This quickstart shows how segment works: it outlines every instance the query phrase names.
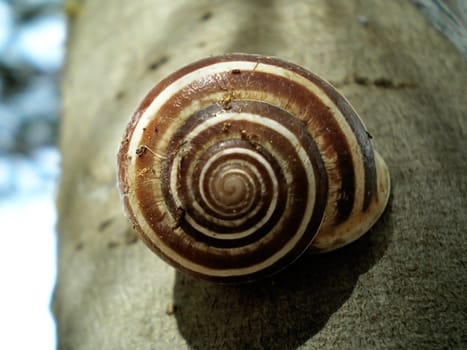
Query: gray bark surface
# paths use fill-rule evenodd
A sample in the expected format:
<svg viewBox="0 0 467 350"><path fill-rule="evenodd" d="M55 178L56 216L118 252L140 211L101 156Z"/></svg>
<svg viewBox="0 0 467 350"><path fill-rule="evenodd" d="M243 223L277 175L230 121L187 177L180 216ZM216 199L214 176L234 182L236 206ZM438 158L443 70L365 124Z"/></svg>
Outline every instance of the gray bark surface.
<svg viewBox="0 0 467 350"><path fill-rule="evenodd" d="M88 0L73 6L66 66L63 81L63 114L60 145L63 157L63 174L58 196L59 272L53 307L58 326L60 349L202 349L430 349L467 347L467 281L466 276L467 180L466 64L456 49L406 0L216 1ZM136 239L124 217L116 185L116 154L125 124L146 92L160 79L176 69L201 57L227 52L251 52L277 56L302 65L334 83L355 107L373 136L374 146L387 161L392 177L392 195L387 211L369 234L344 249L324 255L302 257L296 264L272 279L242 286L223 286L197 280L175 272Z"/></svg>

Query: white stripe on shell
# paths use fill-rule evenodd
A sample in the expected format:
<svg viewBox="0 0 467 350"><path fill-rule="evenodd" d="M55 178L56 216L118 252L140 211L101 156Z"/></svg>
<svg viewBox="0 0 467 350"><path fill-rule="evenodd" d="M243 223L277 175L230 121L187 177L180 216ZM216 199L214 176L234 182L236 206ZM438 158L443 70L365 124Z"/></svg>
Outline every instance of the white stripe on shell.
<svg viewBox="0 0 467 350"><path fill-rule="evenodd" d="M240 152L254 158L266 168L273 184L273 198L268 208L266 215L258 222L246 230L228 234L224 234L211 230L207 227L200 226L188 213L185 214L185 218L190 225L207 236L229 240L237 239L245 237L255 232L269 220L277 205L278 193L278 182L271 167L264 158L257 153L253 151L240 148L231 148L217 154L210 160L213 161L224 155L233 154ZM170 186L174 200L177 206L183 206L177 192L178 165L181 159L176 159L181 157L176 157L172 167ZM241 219L225 221L211 217L211 221L221 225L234 227L242 224L257 213L260 207L258 207L247 215ZM210 217L197 202L193 202L192 204L199 213L204 216ZM204 179L205 175L206 174L202 174L200 178L200 184ZM206 165L203 169L203 173L204 173L206 168L209 164ZM205 195L204 191L201 192Z"/></svg>
<svg viewBox="0 0 467 350"><path fill-rule="evenodd" d="M243 153L244 148L237 147L235 152L232 148L222 151L213 156L204 166L200 176L200 184L203 184L206 180L206 173L210 167L211 163L223 156L233 154ZM242 160L238 162L240 162L243 166L248 168L250 172L254 174L260 183L261 187L259 190L262 194L266 190L258 169L251 164ZM200 187L200 193L204 202L214 211L221 215L225 215L225 213L221 212L214 208L208 200L205 192L203 187ZM242 171L241 172L239 168L236 172L245 174L246 179L247 178L251 180L249 181L252 186L254 185L254 180L246 171ZM243 210L238 212L233 215L238 215L244 210L248 210L254 200L254 196L251 196L251 199L247 205L245 205ZM209 185L208 187L212 194L214 192L214 186L213 182L215 177L212 177L206 181L209 181ZM250 212L250 216L249 214L248 217L255 215L258 209L253 208ZM264 165L269 166L269 164L263 159L258 161ZM252 158L256 158L259 156L256 152ZM277 189L277 180L274 184L274 188ZM245 152L244 154L250 154ZM239 221L237 227L240 223ZM211 196L214 197L214 194Z"/></svg>
<svg viewBox="0 0 467 350"><path fill-rule="evenodd" d="M251 207L254 201L253 191L255 190L255 179L259 177L259 173L256 168L245 160L240 160L236 161L228 160L229 169L224 169L221 167L214 169L209 179L206 179L205 173L199 182L201 184L208 180L208 193L212 193L211 202L208 198L204 190L204 186L200 186L200 192L203 202L214 212L219 216L230 218L245 214L256 209ZM245 193L244 198L231 205L226 204L220 199L223 194L217 195L218 185L219 181L225 181L221 184L223 187L222 191L228 192L225 188L228 184L230 177L235 177L236 181L241 181ZM263 194L265 190L264 183L259 182L260 188L255 191ZM222 176L223 179L219 179L218 176Z"/></svg>

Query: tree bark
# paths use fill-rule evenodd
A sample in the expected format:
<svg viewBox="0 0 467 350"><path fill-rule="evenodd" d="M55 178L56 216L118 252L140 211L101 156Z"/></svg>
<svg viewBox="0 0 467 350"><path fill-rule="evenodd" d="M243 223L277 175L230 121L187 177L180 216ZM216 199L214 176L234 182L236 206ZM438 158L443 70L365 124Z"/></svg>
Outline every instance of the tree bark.
<svg viewBox="0 0 467 350"><path fill-rule="evenodd" d="M467 205L466 64L456 49L421 16L408 0L213 1L89 0L73 6L67 60L63 81L63 114L60 145L63 159L63 173L58 196L59 272L53 307L58 326L59 346L63 349L293 349L460 348L467 345L467 305L466 252ZM393 185L389 206L379 223L364 238L334 253L302 257L293 267L273 278L249 285L225 286L199 281L173 271L136 239L124 216L116 186L116 154L125 125L146 92L165 75L198 58L228 52L249 52L278 56L308 68L336 85L360 114L373 137L374 145L388 163Z"/></svg>

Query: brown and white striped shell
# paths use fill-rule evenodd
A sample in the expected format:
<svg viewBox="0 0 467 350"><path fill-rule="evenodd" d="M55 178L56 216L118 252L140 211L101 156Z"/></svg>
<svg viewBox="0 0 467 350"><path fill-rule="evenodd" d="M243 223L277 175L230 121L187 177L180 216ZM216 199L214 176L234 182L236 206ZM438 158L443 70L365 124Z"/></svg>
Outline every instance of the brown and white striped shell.
<svg viewBox="0 0 467 350"><path fill-rule="evenodd" d="M290 264L308 249L320 252L336 249L357 239L371 227L383 212L389 196L389 174L384 161L373 149L364 125L348 102L328 83L314 74L298 66L275 58L243 54L233 54L204 59L178 70L156 85L141 103L126 129L118 156L119 186L127 214L140 238L156 253L178 269L203 278L220 282L249 281L273 274Z"/></svg>

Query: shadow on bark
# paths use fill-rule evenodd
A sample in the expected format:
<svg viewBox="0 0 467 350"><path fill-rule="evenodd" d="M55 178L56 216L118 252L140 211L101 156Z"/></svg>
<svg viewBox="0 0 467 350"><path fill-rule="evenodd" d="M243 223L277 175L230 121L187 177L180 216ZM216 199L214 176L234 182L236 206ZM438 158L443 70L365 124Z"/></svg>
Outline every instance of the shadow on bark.
<svg viewBox="0 0 467 350"><path fill-rule="evenodd" d="M201 281L177 272L174 288L175 315L180 332L192 349L294 349L307 341L323 328L332 314L338 310L350 296L360 275L366 272L383 256L392 236L391 199L387 209L381 219L367 235L345 248L328 254L303 256L295 264L273 278L246 285L228 286Z"/></svg>

